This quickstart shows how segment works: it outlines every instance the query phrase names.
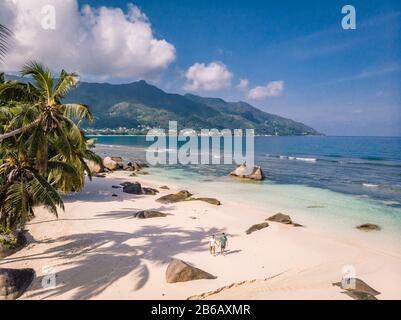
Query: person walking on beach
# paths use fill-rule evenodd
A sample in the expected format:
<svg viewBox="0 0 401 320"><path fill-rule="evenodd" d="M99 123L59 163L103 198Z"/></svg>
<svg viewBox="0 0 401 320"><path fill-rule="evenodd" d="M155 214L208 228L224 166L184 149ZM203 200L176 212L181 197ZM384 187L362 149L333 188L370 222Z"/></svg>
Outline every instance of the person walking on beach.
<svg viewBox="0 0 401 320"><path fill-rule="evenodd" d="M216 242L215 235L211 236L209 240L209 244L210 254L212 254L214 257L216 253L215 246L216 248Z"/></svg>
<svg viewBox="0 0 401 320"><path fill-rule="evenodd" d="M227 234L223 233L219 240L220 244L221 251L220 254L224 256L225 256L225 250L228 244L228 240L226 235Z"/></svg>

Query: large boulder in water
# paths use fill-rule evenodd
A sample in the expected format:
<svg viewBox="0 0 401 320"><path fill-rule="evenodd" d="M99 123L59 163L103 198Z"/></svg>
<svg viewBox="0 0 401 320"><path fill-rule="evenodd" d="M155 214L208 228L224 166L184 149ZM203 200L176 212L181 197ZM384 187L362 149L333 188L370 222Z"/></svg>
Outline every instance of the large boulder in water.
<svg viewBox="0 0 401 320"><path fill-rule="evenodd" d="M269 221L281 223L286 224L293 224L292 219L291 220L290 216L280 213L278 213L267 219Z"/></svg>
<svg viewBox="0 0 401 320"><path fill-rule="evenodd" d="M117 170L119 167L119 163L115 161L110 157L107 157L103 159L103 166L108 169L114 171L112 170Z"/></svg>
<svg viewBox="0 0 401 320"><path fill-rule="evenodd" d="M216 279L216 277L200 269L196 268L181 260L173 259L168 266L166 273L166 279L167 283L185 282L188 281L204 279Z"/></svg>
<svg viewBox="0 0 401 320"><path fill-rule="evenodd" d="M146 210L142 211L136 212L134 216L139 219L147 219L151 218L166 217L167 215L163 213L158 211L149 210Z"/></svg>
<svg viewBox="0 0 401 320"><path fill-rule="evenodd" d="M246 232L247 236L248 235L252 233L263 229L269 227L269 224L267 222L263 222L265 223L256 224L250 227Z"/></svg>
<svg viewBox="0 0 401 320"><path fill-rule="evenodd" d="M181 191L175 194L170 194L162 197L156 200L157 201L164 204L169 204L184 201L189 199L192 195L191 193L185 190L183 191Z"/></svg>
<svg viewBox="0 0 401 320"><path fill-rule="evenodd" d="M123 187L123 192L125 193L139 195L143 194L143 192L142 187L140 183L136 182L137 183L125 183Z"/></svg>
<svg viewBox="0 0 401 320"><path fill-rule="evenodd" d="M265 180L265 176L262 169L258 166L254 166L253 168L248 167L246 164L242 164L229 174L231 176L238 177L238 178L254 180L259 181Z"/></svg>
<svg viewBox="0 0 401 320"><path fill-rule="evenodd" d="M6 269L0 268L0 300L14 300L20 297L26 290L30 285L35 277L35 273L33 269Z"/></svg>

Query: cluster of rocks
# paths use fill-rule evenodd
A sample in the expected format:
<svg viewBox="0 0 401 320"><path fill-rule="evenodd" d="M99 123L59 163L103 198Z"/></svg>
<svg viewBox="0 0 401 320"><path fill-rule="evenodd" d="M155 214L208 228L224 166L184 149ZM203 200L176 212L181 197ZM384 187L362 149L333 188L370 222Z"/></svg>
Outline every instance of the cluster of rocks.
<svg viewBox="0 0 401 320"><path fill-rule="evenodd" d="M133 162L129 162L125 163L121 157L108 157L110 156L104 158L101 164L96 163L93 161L87 161L87 164L92 174L96 176L102 177L102 173L104 173L121 170L128 171L132 172L133 174L140 173L147 174L141 170L148 167L148 165L144 163L140 163L135 161Z"/></svg>
<svg viewBox="0 0 401 320"><path fill-rule="evenodd" d="M156 195L160 192L156 189L152 188L141 187L143 186L138 182L125 182L120 185L123 187L123 192L128 194L141 195Z"/></svg>

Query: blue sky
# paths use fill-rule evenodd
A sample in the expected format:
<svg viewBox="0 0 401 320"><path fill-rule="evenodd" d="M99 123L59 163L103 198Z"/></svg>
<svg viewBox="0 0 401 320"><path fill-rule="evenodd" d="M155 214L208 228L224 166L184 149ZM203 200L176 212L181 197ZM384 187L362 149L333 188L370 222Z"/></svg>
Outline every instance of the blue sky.
<svg viewBox="0 0 401 320"><path fill-rule="evenodd" d="M167 52L160 63L155 56L147 69L136 72L140 65L130 73L129 66L125 66L126 73L120 70L107 79L100 77L98 71L94 72L95 76L82 72L83 78L97 81L128 82L144 78L169 92L184 93L188 91L201 95L219 97L232 101L244 100L263 110L304 122L329 135L401 135L401 0L324 1L320 0L290 1L252 1L138 0L129 1L117 0L78 0L81 10L86 3L94 10L99 7L120 8L128 15L128 3L134 3L146 17L155 39L164 41L155 52ZM342 30L341 25L342 15L341 8L349 3L356 8L357 30ZM109 76L115 73L105 67L116 62L103 59L104 64L95 61L94 65L103 67ZM201 83L212 74L219 80L208 84ZM246 85L241 90L237 87L241 79L247 79ZM66 56L65 64L71 63ZM113 58L118 61L118 55Z"/></svg>
<svg viewBox="0 0 401 320"><path fill-rule="evenodd" d="M156 34L174 44L177 51L177 59L164 76L160 86L171 91L182 92L174 74L186 69L196 62L222 61L234 74L233 85L241 78L249 79L251 86L261 85L279 79L285 81L285 90L281 97L268 98L262 101L248 101L264 110L303 121L328 134L363 135L401 135L401 1L395 1L278 1L166 1L147 0L134 2L148 16ZM341 8L346 4L352 4L356 8L357 30L342 30L341 25ZM230 100L244 99L238 91L231 88L220 92L202 94L221 96ZM85 0L88 4L126 7L127 1Z"/></svg>

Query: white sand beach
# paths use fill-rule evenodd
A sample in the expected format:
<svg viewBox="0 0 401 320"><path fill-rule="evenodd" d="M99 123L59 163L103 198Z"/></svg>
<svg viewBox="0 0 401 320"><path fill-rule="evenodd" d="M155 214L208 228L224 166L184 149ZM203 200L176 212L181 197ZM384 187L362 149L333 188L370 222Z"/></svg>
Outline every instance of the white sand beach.
<svg viewBox="0 0 401 320"><path fill-rule="evenodd" d="M254 224L260 223L277 212L276 208L253 208L238 201L225 201L223 189L221 195L203 193L195 196L214 197L222 201L221 206L195 201L163 205L155 201L160 196L186 189L184 185L169 183L170 190L161 190L157 196L131 195L111 187L126 181L139 181L146 187L159 188L166 183L157 180L157 176L129 177L127 172L116 172L104 178L95 178L93 182L88 184L83 192L65 197L66 212L61 212L58 219L43 210L38 210L35 218L27 226L30 243L20 251L0 261L1 268L34 268L37 276L32 285L20 299L186 299L190 297L212 299L352 299L332 283L341 281L343 266L352 265L356 271L356 276L381 293L377 299L401 299L401 252L380 250L356 239L351 242L341 237L326 236L314 227L299 228L272 222L268 228L246 235L245 231ZM181 259L216 276L215 280L201 280L172 284L168 284L165 279L166 268L173 257ZM208 236L225 232L229 235L228 252L226 256L211 256L208 250ZM140 220L133 217L135 212L150 209L167 213L168 217ZM56 287L43 289L42 278L50 272L56 272Z"/></svg>

